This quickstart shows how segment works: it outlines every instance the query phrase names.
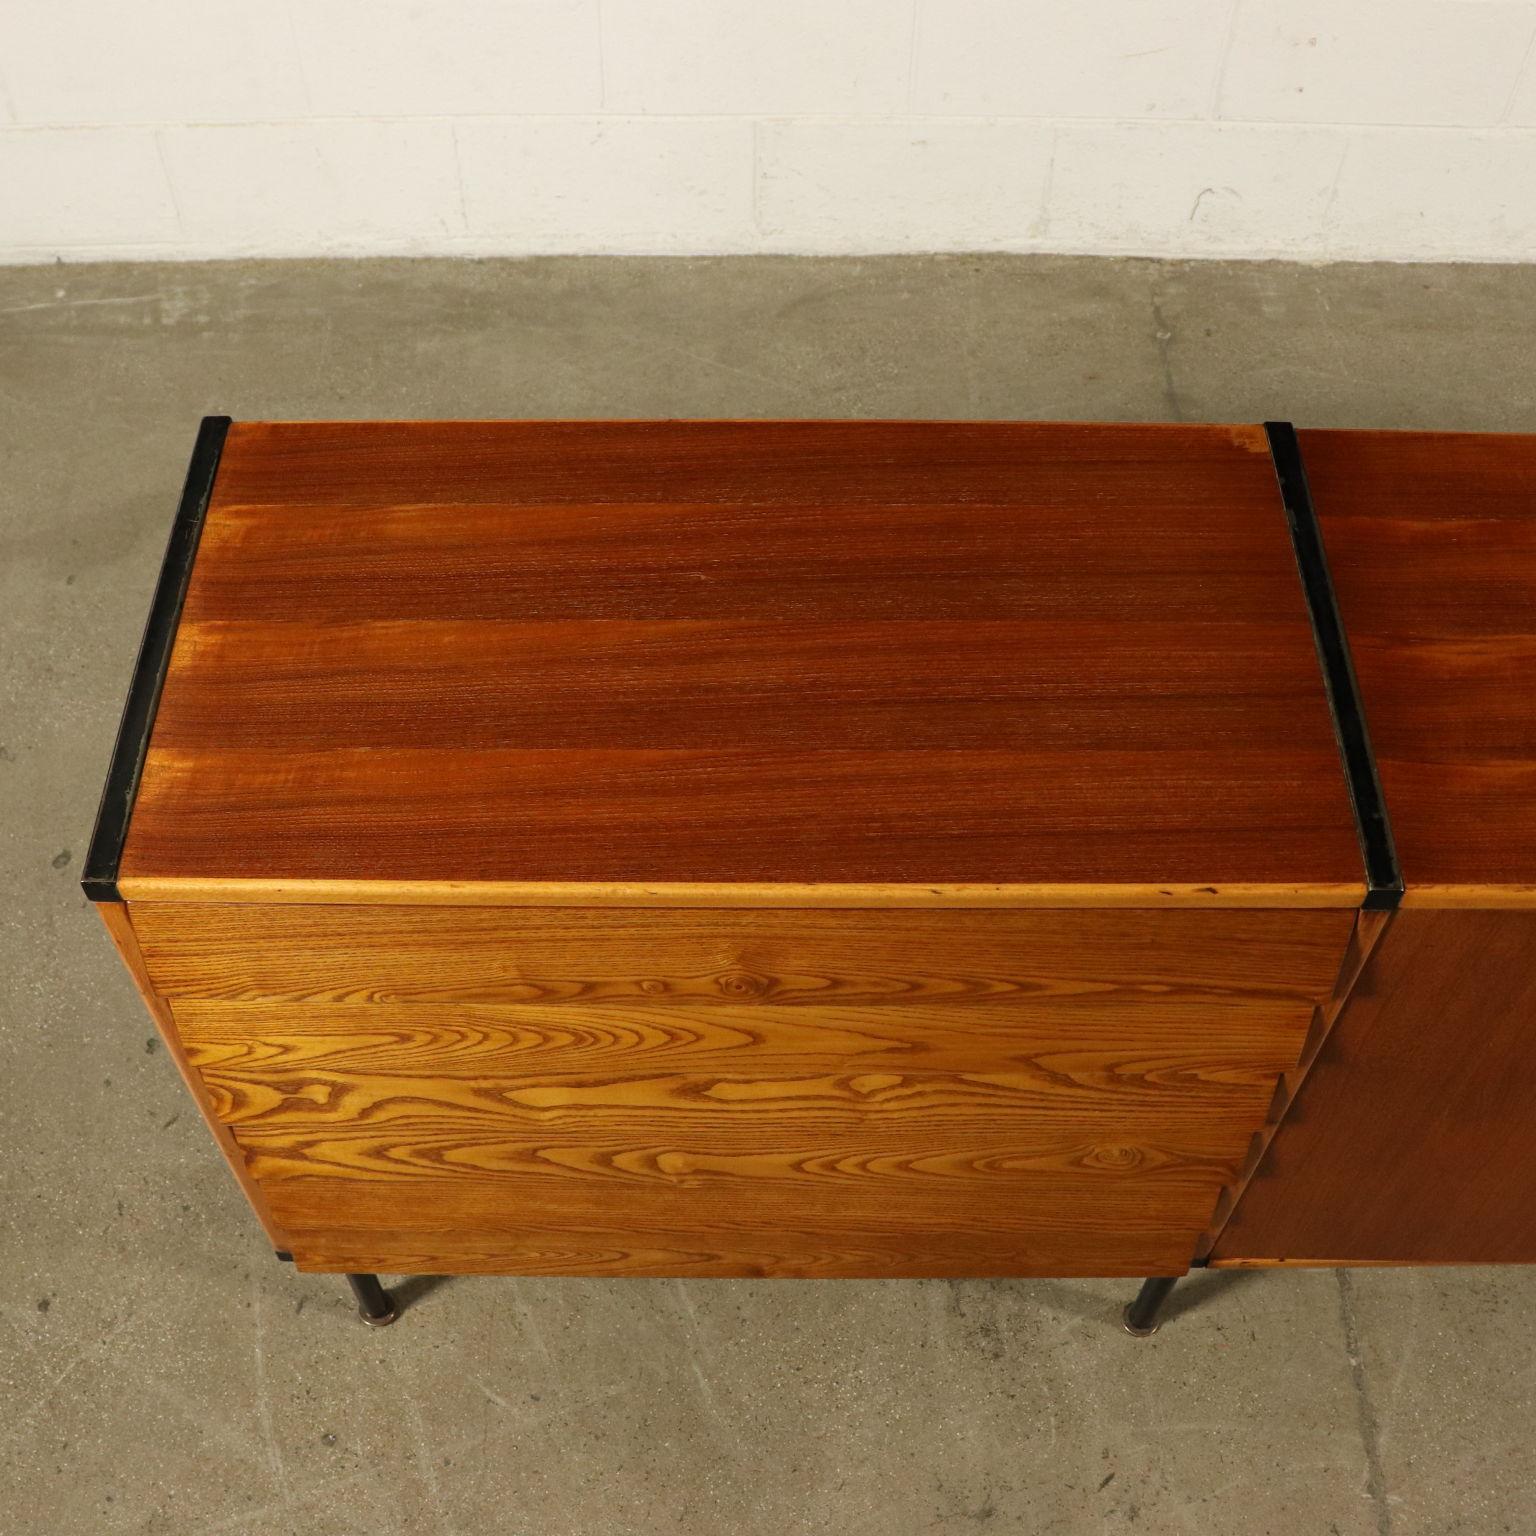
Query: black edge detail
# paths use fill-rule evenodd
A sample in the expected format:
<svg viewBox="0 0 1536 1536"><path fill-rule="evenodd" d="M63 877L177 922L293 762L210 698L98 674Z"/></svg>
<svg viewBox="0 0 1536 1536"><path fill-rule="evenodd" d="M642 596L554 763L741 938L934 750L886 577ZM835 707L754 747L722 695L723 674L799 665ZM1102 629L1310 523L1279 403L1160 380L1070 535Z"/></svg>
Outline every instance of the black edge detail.
<svg viewBox="0 0 1536 1536"><path fill-rule="evenodd" d="M294 1262L294 1257L291 1252L283 1250L275 1250L275 1257L279 1262L290 1263Z"/></svg>
<svg viewBox="0 0 1536 1536"><path fill-rule="evenodd" d="M1362 906L1368 910L1388 910L1398 907L1404 887L1348 643L1329 570L1322 534L1311 497L1297 433L1290 422L1265 422L1264 427L1288 521L1343 762L1365 866L1367 889Z"/></svg>
<svg viewBox="0 0 1536 1536"><path fill-rule="evenodd" d="M92 901L119 901L117 882L127 832L193 562L231 418L205 416L199 430L139 650L81 880L82 889Z"/></svg>

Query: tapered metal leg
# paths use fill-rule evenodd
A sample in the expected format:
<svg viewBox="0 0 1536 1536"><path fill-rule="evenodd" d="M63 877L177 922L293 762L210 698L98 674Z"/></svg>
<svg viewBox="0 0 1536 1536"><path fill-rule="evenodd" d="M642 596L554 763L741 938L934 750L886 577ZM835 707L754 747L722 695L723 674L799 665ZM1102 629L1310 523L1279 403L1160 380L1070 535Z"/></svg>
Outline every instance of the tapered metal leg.
<svg viewBox="0 0 1536 1536"><path fill-rule="evenodd" d="M1158 1331L1160 1310L1176 1283L1175 1277L1156 1277L1145 1280L1133 1301L1126 1306L1123 1313L1123 1326L1128 1333L1136 1337L1147 1337Z"/></svg>
<svg viewBox="0 0 1536 1536"><path fill-rule="evenodd" d="M387 1326L395 1321L398 1314L392 1299L375 1274L347 1273L346 1279L358 1303L359 1316L364 1323L376 1327Z"/></svg>

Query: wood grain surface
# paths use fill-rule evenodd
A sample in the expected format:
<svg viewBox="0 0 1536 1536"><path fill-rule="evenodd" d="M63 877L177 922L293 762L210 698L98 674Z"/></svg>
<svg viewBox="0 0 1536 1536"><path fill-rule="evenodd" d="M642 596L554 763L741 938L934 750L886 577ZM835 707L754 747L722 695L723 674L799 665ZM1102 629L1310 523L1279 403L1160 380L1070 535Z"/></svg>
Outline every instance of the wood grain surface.
<svg viewBox="0 0 1536 1536"><path fill-rule="evenodd" d="M539 907L859 909L921 908L978 909L1059 908L1217 908L1341 907L1362 894L1356 886L1241 883L1227 886L1202 883L1095 886L1057 882L1013 883L929 883L664 882L600 883L535 881L400 881L335 878L303 880L216 877L164 878L141 876L118 881L125 900L140 903L217 904L262 902L274 904Z"/></svg>
<svg viewBox="0 0 1536 1536"><path fill-rule="evenodd" d="M150 971L222 1123L230 1128L305 1268L534 1273L864 1275L1182 1272L1222 1185L1232 1179L1283 1071L1297 1060L1316 1004L1332 989L1354 917L1348 911L614 910L154 904L136 908Z"/></svg>
<svg viewBox="0 0 1536 1536"><path fill-rule="evenodd" d="M1359 915L1361 858L1274 474L1261 429L1084 423L244 423L230 431L156 722L108 925L267 1229L306 1269L640 1275L1176 1274L1207 1251L1215 1264L1534 1261L1536 910L1536 866L1536 439L1308 431L1300 436L1408 886L1402 913Z"/></svg>
<svg viewBox="0 0 1536 1536"><path fill-rule="evenodd" d="M1296 1105L1310 1071L1317 1062L1370 959L1395 914L1387 910L1362 910L1356 914L1354 927L1330 996L1318 1003L1297 1060L1279 1076L1262 1125L1254 1135L1234 1178L1222 1188L1208 1228L1197 1245L1196 1260L1207 1261L1220 1235L1260 1167L1275 1137Z"/></svg>
<svg viewBox="0 0 1536 1536"><path fill-rule="evenodd" d="M1536 905L1536 542L1536 436L1308 431L1300 439L1357 672L1406 885L1405 905Z"/></svg>
<svg viewBox="0 0 1536 1536"><path fill-rule="evenodd" d="M244 1153L214 1107L208 1083L189 1059L171 1009L150 978L127 904L116 902L93 903L154 1024L170 1058L265 1233L275 1249L284 1249L287 1242L250 1170Z"/></svg>
<svg viewBox="0 0 1536 1536"><path fill-rule="evenodd" d="M135 904L134 921L156 987L175 1002L183 998L322 1003L444 1001L803 1004L1024 1001L1088 995L1100 1004L1209 1001L1237 1008L1256 998L1317 1001L1331 989L1351 931L1354 912L1066 910L1053 911L631 910L188 905Z"/></svg>
<svg viewBox="0 0 1536 1536"><path fill-rule="evenodd" d="M1536 1263L1536 913L1521 911L1408 911L1396 913L1215 1249L1213 1263Z"/></svg>
<svg viewBox="0 0 1536 1536"><path fill-rule="evenodd" d="M507 1178L460 1176L447 1198L443 1180L355 1181L341 1190L334 1181L295 1180L276 1185L301 1271L691 1277L884 1278L1183 1274L1189 1264L1187 1233L1178 1226L1181 1207L1209 1199L1209 1181L1167 1197L1149 1198L1149 1180L1097 1180L1090 1190L1076 1173L1064 1177L927 1179L900 1189L822 1176L813 1186L754 1178L747 1198L739 1180L641 1181L543 1181L534 1198Z"/></svg>
<svg viewBox="0 0 1536 1536"><path fill-rule="evenodd" d="M239 423L229 432L123 857L122 884L264 879L271 900L313 881L476 883L1006 885L1197 899L1203 893L1353 905L1362 890L1360 859L1319 671L1264 437L1259 428L1009 423Z"/></svg>

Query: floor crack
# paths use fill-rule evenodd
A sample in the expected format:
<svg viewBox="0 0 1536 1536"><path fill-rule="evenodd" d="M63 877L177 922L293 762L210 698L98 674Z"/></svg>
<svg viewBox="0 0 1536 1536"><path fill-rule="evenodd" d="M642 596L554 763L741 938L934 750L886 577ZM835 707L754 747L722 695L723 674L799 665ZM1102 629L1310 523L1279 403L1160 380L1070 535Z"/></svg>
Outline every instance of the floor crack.
<svg viewBox="0 0 1536 1536"><path fill-rule="evenodd" d="M1163 377L1165 400L1172 419L1176 421L1184 421L1182 408L1179 402L1174 381L1170 355L1173 330L1165 319L1160 298L1154 285L1149 290L1149 300L1155 327L1155 335Z"/></svg>
<svg viewBox="0 0 1536 1536"><path fill-rule="evenodd" d="M1378 1536L1391 1536L1392 1518L1380 1453L1380 1426L1366 1375L1355 1316L1352 1279L1348 1270L1341 1268L1335 1271L1339 1294L1341 1321L1356 1399L1359 1425L1366 1461L1366 1492L1373 1505Z"/></svg>

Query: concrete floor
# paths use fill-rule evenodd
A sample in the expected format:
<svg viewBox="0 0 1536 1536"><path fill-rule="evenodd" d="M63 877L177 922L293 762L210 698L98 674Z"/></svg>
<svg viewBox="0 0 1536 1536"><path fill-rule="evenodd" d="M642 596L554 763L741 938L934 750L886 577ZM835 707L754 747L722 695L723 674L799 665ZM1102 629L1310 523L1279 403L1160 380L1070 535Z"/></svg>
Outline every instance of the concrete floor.
<svg viewBox="0 0 1536 1536"><path fill-rule="evenodd" d="M1183 1292L1191 1309L1146 1343L1114 1327L1125 1283L416 1281L408 1318L380 1335L355 1325L338 1283L272 1261L76 884L110 742L198 416L782 415L1290 419L1314 425L1536 430L1536 270L959 259L257 264L0 269L0 890L0 1275L0 1530L11 1536L128 1531L318 1536L516 1532L552 1536L1020 1533L1492 1533L1536 1530L1536 1270L1399 1271L1196 1277Z"/></svg>

